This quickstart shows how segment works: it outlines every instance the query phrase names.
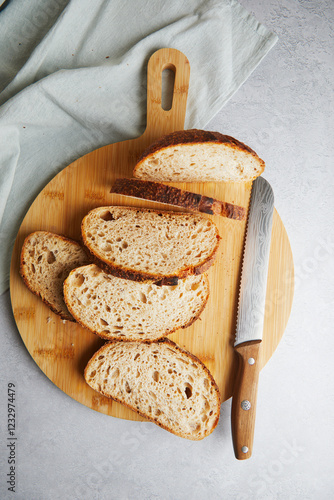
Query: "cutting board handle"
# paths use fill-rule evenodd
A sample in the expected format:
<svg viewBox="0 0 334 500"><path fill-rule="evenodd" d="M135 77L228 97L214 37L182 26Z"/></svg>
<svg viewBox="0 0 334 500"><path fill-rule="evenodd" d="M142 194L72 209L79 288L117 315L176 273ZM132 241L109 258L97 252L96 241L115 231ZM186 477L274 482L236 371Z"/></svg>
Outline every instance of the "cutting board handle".
<svg viewBox="0 0 334 500"><path fill-rule="evenodd" d="M190 65L188 60L184 54L176 49L165 48L157 51L149 59L147 71L147 127L144 134L145 138L148 142L164 135L184 128L185 116L190 74ZM171 108L168 110L163 109L162 104L162 74L165 69L171 69L175 74Z"/></svg>

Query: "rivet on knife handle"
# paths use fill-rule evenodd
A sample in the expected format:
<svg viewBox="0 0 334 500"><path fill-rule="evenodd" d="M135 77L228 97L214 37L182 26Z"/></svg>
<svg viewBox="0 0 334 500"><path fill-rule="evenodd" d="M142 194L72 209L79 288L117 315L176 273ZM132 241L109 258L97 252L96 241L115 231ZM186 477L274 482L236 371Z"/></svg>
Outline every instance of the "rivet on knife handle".
<svg viewBox="0 0 334 500"><path fill-rule="evenodd" d="M231 420L235 457L240 460L250 458L252 452L255 421L256 410L257 388L259 377L260 367L259 356L261 341L256 341L246 342L235 347L238 354L239 367L236 381L232 403L232 416Z"/></svg>

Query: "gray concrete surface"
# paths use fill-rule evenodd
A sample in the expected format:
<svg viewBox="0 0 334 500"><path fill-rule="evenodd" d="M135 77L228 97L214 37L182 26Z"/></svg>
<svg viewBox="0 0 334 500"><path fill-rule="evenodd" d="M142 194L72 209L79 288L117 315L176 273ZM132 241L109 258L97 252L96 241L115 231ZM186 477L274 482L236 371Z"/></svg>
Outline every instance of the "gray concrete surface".
<svg viewBox="0 0 334 500"><path fill-rule="evenodd" d="M107 500L190 500L327 499L333 497L334 422L333 375L334 344L333 315L334 236L333 231L334 195L333 148L333 29L334 5L331 0L260 0L241 0L242 5L279 36L279 42L242 87L206 128L235 136L255 149L267 164L265 175L274 188L277 208L289 235L295 262L296 288L292 313L284 336L275 354L261 373L253 458L244 462L237 462L233 455L230 426L230 400L223 404L219 426L213 434L201 442L190 442L169 434L153 424L123 421L100 414L81 405L64 394L47 379L26 351L13 320L8 292L0 297L0 402L0 499L45 500L90 499ZM11 382L16 384L17 433L16 493L8 492L6 481L8 471L7 422L7 385Z"/></svg>

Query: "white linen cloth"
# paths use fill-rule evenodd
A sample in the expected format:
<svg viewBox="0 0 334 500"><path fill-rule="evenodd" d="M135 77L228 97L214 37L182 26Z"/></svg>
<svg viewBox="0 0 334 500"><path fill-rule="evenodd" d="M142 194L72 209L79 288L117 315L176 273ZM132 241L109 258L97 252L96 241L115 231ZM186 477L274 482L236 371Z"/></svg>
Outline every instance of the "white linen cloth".
<svg viewBox="0 0 334 500"><path fill-rule="evenodd" d="M191 72L185 128L203 128L247 78L276 42L277 37L255 19L236 0L151 0L93 0L10 0L0 14L0 294L8 287L11 252L19 226L30 205L41 190L59 171L77 158L92 150L107 144L137 137L144 131L146 115L146 68L149 57L159 48L170 47L181 50L190 61Z"/></svg>

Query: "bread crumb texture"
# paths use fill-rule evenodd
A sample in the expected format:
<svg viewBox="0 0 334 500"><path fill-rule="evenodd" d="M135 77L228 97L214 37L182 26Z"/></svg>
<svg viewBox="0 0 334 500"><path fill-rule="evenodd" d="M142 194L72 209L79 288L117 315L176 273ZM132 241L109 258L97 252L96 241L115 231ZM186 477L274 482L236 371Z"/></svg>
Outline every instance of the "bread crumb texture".
<svg viewBox="0 0 334 500"><path fill-rule="evenodd" d="M108 339L153 341L171 333L179 328L188 326L199 317L205 306L209 295L209 287L206 275L194 276L181 280L174 286L159 286L148 283L140 283L115 277L104 272L97 265L91 264L72 271L64 284L64 296L68 308L76 320L84 326L103 338Z"/></svg>
<svg viewBox="0 0 334 500"><path fill-rule="evenodd" d="M116 268L141 274L152 279L174 276L183 277L183 273L194 274L202 267L207 263L214 259L219 243L219 234L216 225L206 216L184 213L110 206L112 207L100 207L89 212L82 222L82 236L85 244L93 255L108 266L111 273Z"/></svg>
<svg viewBox="0 0 334 500"><path fill-rule="evenodd" d="M165 339L158 342L149 343L129 342L113 342L105 344L90 360L85 370L85 381L95 390L127 406L167 430L181 437L193 440L201 440L212 432L218 423L220 411L220 401L219 390L210 372L200 360L171 341Z"/></svg>
<svg viewBox="0 0 334 500"><path fill-rule="evenodd" d="M86 253L79 243L59 235L44 231L38 231L31 234L25 239L21 252L20 273L25 283L30 290L44 301L54 312L58 314L64 319L73 321L73 318L68 311L63 298L63 282L72 269L87 264L89 259Z"/></svg>
<svg viewBox="0 0 334 500"><path fill-rule="evenodd" d="M232 137L221 134L217 132L212 132L192 129L184 131L178 131L163 137L154 143L143 153L134 169L134 177L155 181L176 182L207 182L211 181L236 182L244 182L253 180L263 172L265 164L252 149Z"/></svg>

